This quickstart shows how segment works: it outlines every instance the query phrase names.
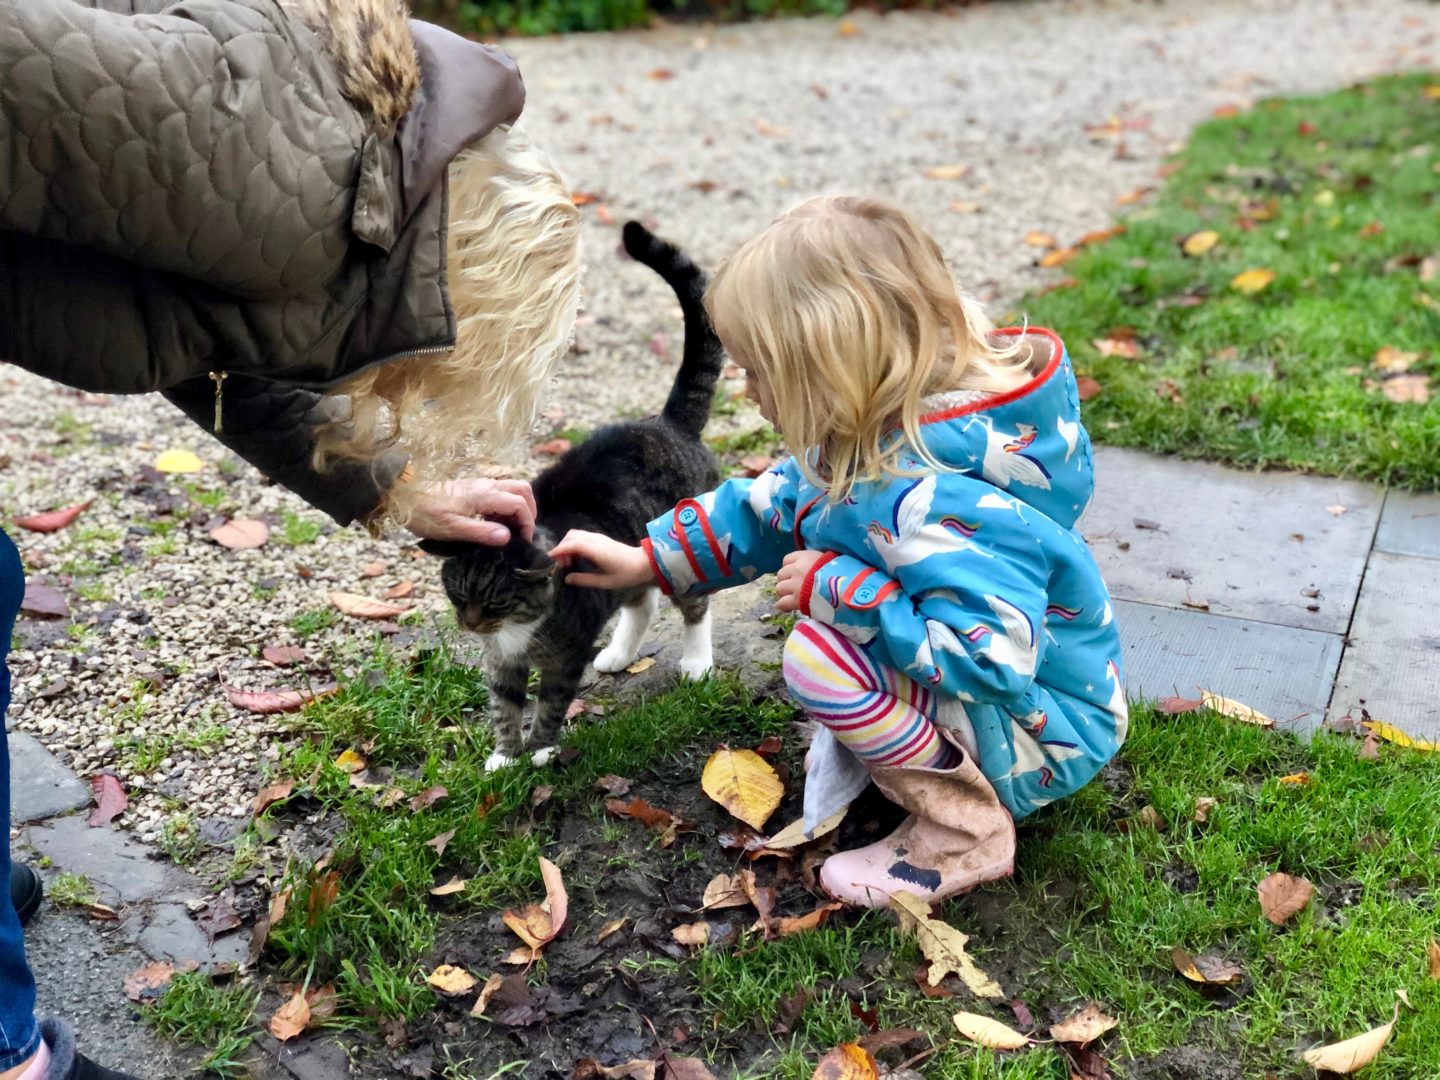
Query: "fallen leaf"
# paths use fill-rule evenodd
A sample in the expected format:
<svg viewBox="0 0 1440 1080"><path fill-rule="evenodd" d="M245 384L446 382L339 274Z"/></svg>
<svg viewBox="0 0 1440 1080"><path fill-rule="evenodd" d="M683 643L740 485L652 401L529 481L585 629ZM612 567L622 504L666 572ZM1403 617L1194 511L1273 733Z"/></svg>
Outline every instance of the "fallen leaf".
<svg viewBox="0 0 1440 1080"><path fill-rule="evenodd" d="M90 784L96 806L87 818L87 824L92 827L104 826L110 823L128 807L128 797L119 779L109 773L101 773L90 777Z"/></svg>
<svg viewBox="0 0 1440 1080"><path fill-rule="evenodd" d="M1303 787L1307 786L1312 782L1308 772L1302 772L1278 778L1278 784L1285 786Z"/></svg>
<svg viewBox="0 0 1440 1080"><path fill-rule="evenodd" d="M1081 236L1077 243L1076 247L1083 247L1103 243L1127 232L1127 227L1123 225L1117 225L1106 229L1089 232Z"/></svg>
<svg viewBox="0 0 1440 1080"><path fill-rule="evenodd" d="M84 503L73 505L67 508L47 512L22 518L14 518L14 524L19 527L36 533L52 533L60 530L71 524L78 516L92 504L94 500L89 500Z"/></svg>
<svg viewBox="0 0 1440 1080"><path fill-rule="evenodd" d="M626 817L639 821L650 830L661 834L661 847L668 847L674 840L679 828L683 823L679 818L669 812L653 806L643 799L637 798L626 802L616 799L606 800L605 806L607 811L616 817Z"/></svg>
<svg viewBox="0 0 1440 1080"><path fill-rule="evenodd" d="M352 748L347 748L336 757L333 762L334 767L343 773L352 774L367 768L367 759Z"/></svg>
<svg viewBox="0 0 1440 1080"><path fill-rule="evenodd" d="M1141 187L1116 197L1115 204L1119 206L1131 205L1141 200L1150 192L1151 188L1147 187Z"/></svg>
<svg viewBox="0 0 1440 1080"><path fill-rule="evenodd" d="M1102 385L1091 376L1078 376L1076 381L1079 400L1083 402L1093 399L1102 392Z"/></svg>
<svg viewBox="0 0 1440 1080"><path fill-rule="evenodd" d="M838 32L840 36L847 37L857 36L860 32L860 28L853 20L847 19L842 19L838 25ZM1440 95L1430 95L1433 96L1440 96Z"/></svg>
<svg viewBox="0 0 1440 1080"><path fill-rule="evenodd" d="M174 449L163 452L154 462L154 468L161 473L173 474L192 473L200 471L204 468L204 463L191 451L180 449Z"/></svg>
<svg viewBox="0 0 1440 1080"><path fill-rule="evenodd" d="M437 857L443 856L444 852L450 841L454 836L457 830L452 828L451 830L439 834L429 840L424 842L424 846L431 847L436 853Z"/></svg>
<svg viewBox="0 0 1440 1080"><path fill-rule="evenodd" d="M954 992L942 986L932 984L929 980L929 966L927 962L921 965L915 972L914 979L916 986L925 997L935 999L949 999L956 996Z"/></svg>
<svg viewBox="0 0 1440 1080"><path fill-rule="evenodd" d="M902 928L915 933L923 954L930 963L928 977L932 986L936 985L952 970L972 992L981 997L1002 999L1003 992L997 982L976 966L965 950L969 937L948 924L930 917L931 905L913 893L898 890L889 897L890 907L897 912Z"/></svg>
<svg viewBox="0 0 1440 1080"><path fill-rule="evenodd" d="M964 177L970 172L971 166L967 164L952 164L954 165L939 166L925 169L923 175L927 178L937 180L956 180Z"/></svg>
<svg viewBox="0 0 1440 1080"><path fill-rule="evenodd" d="M483 1016L492 998L504 983L504 976L494 972L487 980L481 990L477 999L470 1012L472 1016Z"/></svg>
<svg viewBox="0 0 1440 1080"><path fill-rule="evenodd" d="M1429 374L1404 374L1385 379L1380 384L1382 395L1389 401L1399 404L1427 404L1431 397L1431 387Z"/></svg>
<svg viewBox="0 0 1440 1080"><path fill-rule="evenodd" d="M518 911L512 909L503 912L502 921L536 954L560 933L568 916L568 899L559 868L542 856L539 861L547 895L546 900L540 904L532 904Z"/></svg>
<svg viewBox="0 0 1440 1080"><path fill-rule="evenodd" d="M365 565L361 568L359 576L364 579L372 578L381 576L386 572L387 567L384 561L375 561Z"/></svg>
<svg viewBox="0 0 1440 1080"><path fill-rule="evenodd" d="M409 806L414 813L431 806L448 795L447 789L441 785L436 785L426 789L409 800Z"/></svg>
<svg viewBox="0 0 1440 1080"><path fill-rule="evenodd" d="M835 902L823 905L805 915L794 917L783 917L775 921L772 925L774 932L781 937L817 929L822 926L833 912L843 909L843 904Z"/></svg>
<svg viewBox="0 0 1440 1080"><path fill-rule="evenodd" d="M311 1007L302 990L296 990L294 994L278 1008L270 1020L269 1029L272 1035L280 1042L285 1042L296 1037L305 1031L312 1019Z"/></svg>
<svg viewBox="0 0 1440 1080"><path fill-rule="evenodd" d="M550 800L554 793L555 789L553 785L538 785L530 792L530 804L532 809L538 808Z"/></svg>
<svg viewBox="0 0 1440 1080"><path fill-rule="evenodd" d="M1377 760L1379 756L1379 748L1380 740L1374 732L1367 732L1358 754L1360 758L1367 760Z"/></svg>
<svg viewBox="0 0 1440 1080"><path fill-rule="evenodd" d="M406 606L378 601L361 595L337 591L331 591L328 597L333 606L344 614L356 617L371 619L392 619L402 614L407 610Z"/></svg>
<svg viewBox="0 0 1440 1080"><path fill-rule="evenodd" d="M1411 366L1420 360L1422 356L1421 352L1403 351L1390 346L1384 346L1375 353L1372 362L1374 369L1386 374L1397 374L1407 372Z"/></svg>
<svg viewBox="0 0 1440 1080"><path fill-rule="evenodd" d="M646 77L653 81L667 81L673 79L675 73L671 70L666 68L655 68L646 73Z"/></svg>
<svg viewBox="0 0 1440 1080"><path fill-rule="evenodd" d="M964 214L980 213L983 208L981 204L977 202L966 200L954 200L949 204L949 208L952 212Z"/></svg>
<svg viewBox="0 0 1440 1080"><path fill-rule="evenodd" d="M27 581L20 609L21 613L42 618L68 618L71 613L65 596L59 589Z"/></svg>
<svg viewBox="0 0 1440 1080"><path fill-rule="evenodd" d="M1144 826L1156 832L1165 832L1165 822L1153 805L1146 804L1135 816L1135 821Z"/></svg>
<svg viewBox="0 0 1440 1080"><path fill-rule="evenodd" d="M564 717L564 722L568 722L583 714L586 710L587 704L583 698L574 698L567 707Z"/></svg>
<svg viewBox="0 0 1440 1080"><path fill-rule="evenodd" d="M1097 1003L1091 1001L1082 1010L1050 1028L1051 1037L1060 1042L1072 1042L1084 1046L1117 1026L1118 1021L1102 1011Z"/></svg>
<svg viewBox="0 0 1440 1080"><path fill-rule="evenodd" d="M705 1064L696 1058L677 1058L667 1054L662 1059L664 1066L664 1080L716 1080L715 1076Z"/></svg>
<svg viewBox="0 0 1440 1080"><path fill-rule="evenodd" d="M1263 290L1271 284L1275 278L1275 271L1268 269L1250 269L1236 275L1231 281L1231 287L1245 295L1253 295Z"/></svg>
<svg viewBox="0 0 1440 1080"><path fill-rule="evenodd" d="M221 685L230 704L237 708L259 715L296 712L315 699L338 692L338 687L334 685L305 690L287 689L268 691L242 691L221 681Z"/></svg>
<svg viewBox="0 0 1440 1080"><path fill-rule="evenodd" d="M1326 511L1332 515L1338 517L1342 516L1348 512L1348 507L1338 504L1325 506Z"/></svg>
<svg viewBox="0 0 1440 1080"><path fill-rule="evenodd" d="M1274 925L1281 926L1309 904L1314 892L1314 885L1306 879L1281 873L1273 873L1260 882L1257 890L1262 912Z"/></svg>
<svg viewBox="0 0 1440 1080"><path fill-rule="evenodd" d="M1389 723L1369 720L1362 722L1362 726L1369 732L1381 739L1404 748L1425 752L1434 752L1440 743L1416 738Z"/></svg>
<svg viewBox="0 0 1440 1080"><path fill-rule="evenodd" d="M734 816L757 830L763 828L765 822L779 805L784 795L784 786L772 766L752 750L722 748L711 755L702 772L701 788L709 797L724 807Z"/></svg>
<svg viewBox="0 0 1440 1080"><path fill-rule="evenodd" d="M572 441L562 438L555 438L534 444L531 449L534 454L542 456L559 456L568 452L572 447Z"/></svg>
<svg viewBox="0 0 1440 1080"><path fill-rule="evenodd" d="M633 784L633 780L613 774L607 774L596 780L596 786L614 796L622 796L628 794Z"/></svg>
<svg viewBox="0 0 1440 1080"><path fill-rule="evenodd" d="M622 929L628 920L626 917L609 921L602 926L595 936L594 943L598 945Z"/></svg>
<svg viewBox="0 0 1440 1080"><path fill-rule="evenodd" d="M1233 985L1242 981L1244 977L1244 969L1228 960L1206 956L1195 956L1183 949L1178 947L1171 950L1172 961L1177 971L1190 981L1200 984L1224 986Z"/></svg>
<svg viewBox="0 0 1440 1080"><path fill-rule="evenodd" d="M1050 251L1039 259L1039 265L1044 268L1052 268L1061 266L1073 259L1080 253L1079 247L1067 247Z"/></svg>
<svg viewBox="0 0 1440 1080"><path fill-rule="evenodd" d="M1391 1021L1360 1035L1344 1041L1318 1047L1305 1052L1302 1056L1305 1061L1316 1069L1343 1074L1354 1073L1372 1062L1389 1039L1398 1016L1398 1003Z"/></svg>
<svg viewBox="0 0 1440 1080"><path fill-rule="evenodd" d="M289 899L292 894L292 887L287 886L272 896L266 918L271 927L278 926L284 919L287 909Z"/></svg>
<svg viewBox="0 0 1440 1080"><path fill-rule="evenodd" d="M304 649L299 646L279 646L265 645L262 650L262 659L276 666L290 666L304 663L308 658Z"/></svg>
<svg viewBox="0 0 1440 1080"><path fill-rule="evenodd" d="M502 961L502 963L528 967L535 962L539 955L537 951L527 946L520 946L511 951Z"/></svg>
<svg viewBox="0 0 1440 1080"><path fill-rule="evenodd" d="M857 1044L873 1054L881 1050L904 1046L917 1041L929 1038L922 1032L909 1028L877 1030L862 1037ZM894 1077L894 1073L885 1074Z"/></svg>
<svg viewBox="0 0 1440 1080"><path fill-rule="evenodd" d="M977 1014L966 1012L959 1012L953 1016L953 1021L961 1036L980 1045L991 1049L1006 1050L1019 1049L1031 1045L1030 1039L997 1020Z"/></svg>
<svg viewBox="0 0 1440 1080"><path fill-rule="evenodd" d="M452 965L439 965L427 977L427 984L441 993L456 995L467 993L477 985L477 979L463 968Z"/></svg>
<svg viewBox="0 0 1440 1080"><path fill-rule="evenodd" d="M1185 255L1193 257L1201 256L1216 246L1220 239L1219 233L1213 230L1203 230L1192 234L1183 241L1182 248Z"/></svg>
<svg viewBox="0 0 1440 1080"><path fill-rule="evenodd" d="M722 873L714 877L707 885L702 895L702 909L707 910L743 906L750 902L742 885L739 875L730 875Z"/></svg>
<svg viewBox="0 0 1440 1080"><path fill-rule="evenodd" d="M821 1059L812 1076L812 1080L879 1080L879 1068L870 1051L857 1044L847 1043L828 1051Z"/></svg>
<svg viewBox="0 0 1440 1080"><path fill-rule="evenodd" d="M455 894L464 890L467 884L466 880L453 875L449 881L441 885L433 887L429 891L432 896L446 896Z"/></svg>
<svg viewBox="0 0 1440 1080"><path fill-rule="evenodd" d="M1060 246L1053 234L1037 231L1031 231L1024 236L1024 243L1028 246L1040 248L1054 248Z"/></svg>
<svg viewBox="0 0 1440 1080"><path fill-rule="evenodd" d="M383 594L383 598L387 600L392 600L403 599L412 595L415 589L415 583L410 580L404 580L389 589Z"/></svg>
<svg viewBox="0 0 1440 1080"><path fill-rule="evenodd" d="M1131 337L1126 338L1106 337L1091 342L1101 356L1118 357L1125 359L1137 359L1140 354L1139 344Z"/></svg>
<svg viewBox="0 0 1440 1080"><path fill-rule="evenodd" d="M81 905L80 909L90 918L99 921L119 921L120 917L118 912L106 905L96 902Z"/></svg>
<svg viewBox="0 0 1440 1080"><path fill-rule="evenodd" d="M762 119L756 119L754 122L756 130L762 135L773 138L782 139L788 137L789 133L789 128L771 124Z"/></svg>
<svg viewBox="0 0 1440 1080"><path fill-rule="evenodd" d="M1440 942L1432 938L1429 943L1428 950L1429 975L1431 979L1440 980Z"/></svg>
<svg viewBox="0 0 1440 1080"><path fill-rule="evenodd" d="M602 201L602 196L598 194L588 192L576 191L570 195L572 204L578 207L582 207Z"/></svg>
<svg viewBox="0 0 1440 1080"><path fill-rule="evenodd" d="M166 988L176 973L174 965L168 962L158 961L146 965L133 972L123 980L123 988L128 1000L139 1003L151 1002L162 996Z"/></svg>
<svg viewBox="0 0 1440 1080"><path fill-rule="evenodd" d="M825 836L839 827L848 811L847 806L819 823L810 835L806 835L803 817L793 822L764 841L764 846L773 849L784 850L800 846Z"/></svg>
<svg viewBox="0 0 1440 1080"><path fill-rule="evenodd" d="M1090 1048L1071 1043L1061 1043L1057 1046L1067 1059L1070 1080L1112 1080L1108 1064L1102 1056Z"/></svg>
<svg viewBox="0 0 1440 1080"><path fill-rule="evenodd" d="M245 550L259 548L268 541L270 533L269 527L262 521L251 519L234 519L209 531L209 538L221 546L230 550Z"/></svg>
<svg viewBox="0 0 1440 1080"><path fill-rule="evenodd" d="M311 926L316 925L324 914L335 902L338 897L340 885L340 877L337 871L328 871L315 880L308 895L307 906L307 923Z"/></svg>
<svg viewBox="0 0 1440 1080"><path fill-rule="evenodd" d="M1202 699L1205 706L1222 715L1248 723L1264 727L1273 727L1275 723L1273 719L1244 704L1203 689L1201 689Z"/></svg>
<svg viewBox="0 0 1440 1080"><path fill-rule="evenodd" d="M758 886L753 870L741 870L737 876L747 898L758 914L757 927L764 929L768 928L777 898L777 889L773 886Z"/></svg>
<svg viewBox="0 0 1440 1080"><path fill-rule="evenodd" d="M1218 804L1218 799L1211 797L1198 797L1195 801L1193 813L1193 820L1199 823L1207 823L1209 814Z"/></svg>
<svg viewBox="0 0 1440 1080"><path fill-rule="evenodd" d="M257 794L252 804L252 815L259 815L274 804L288 799L294 788L294 780L282 780L263 787Z"/></svg>
<svg viewBox="0 0 1440 1080"><path fill-rule="evenodd" d="M672 930L672 936L679 944L695 947L702 946L708 941L712 925L704 921L697 922L678 926Z"/></svg>
<svg viewBox="0 0 1440 1080"><path fill-rule="evenodd" d="M210 900L204 914L196 919L196 923L206 936L211 945L217 937L241 926L243 921L234 905L234 888L228 888Z"/></svg>
<svg viewBox="0 0 1440 1080"><path fill-rule="evenodd" d="M586 1058L578 1063L572 1076L572 1080L647 1080L657 1080L657 1070L660 1066L659 1062L649 1059L634 1059L616 1066L606 1067L591 1059Z"/></svg>

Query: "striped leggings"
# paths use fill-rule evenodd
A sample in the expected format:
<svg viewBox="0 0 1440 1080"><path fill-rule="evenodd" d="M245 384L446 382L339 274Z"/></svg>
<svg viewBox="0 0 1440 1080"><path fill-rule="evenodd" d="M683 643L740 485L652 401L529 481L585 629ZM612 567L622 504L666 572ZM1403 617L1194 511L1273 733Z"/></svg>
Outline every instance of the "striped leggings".
<svg viewBox="0 0 1440 1080"><path fill-rule="evenodd" d="M801 619L787 640L784 652L783 673L790 692L805 712L828 729L862 761L873 765L946 768L959 764L961 754L941 736L933 722L934 702L932 691L899 672L876 664L863 649L831 627L811 619Z"/></svg>

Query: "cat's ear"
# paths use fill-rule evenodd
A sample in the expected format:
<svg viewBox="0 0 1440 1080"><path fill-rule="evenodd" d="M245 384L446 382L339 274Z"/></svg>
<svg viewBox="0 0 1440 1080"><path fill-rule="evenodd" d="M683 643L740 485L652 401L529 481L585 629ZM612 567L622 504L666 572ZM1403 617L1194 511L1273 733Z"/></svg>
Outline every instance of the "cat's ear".
<svg viewBox="0 0 1440 1080"><path fill-rule="evenodd" d="M428 539L422 539L419 544L420 549L428 554L442 558L458 557L467 553L474 545L459 541Z"/></svg>
<svg viewBox="0 0 1440 1080"><path fill-rule="evenodd" d="M559 563L552 561L548 561L545 565L529 568L517 568L514 572L516 576L522 580L534 582L543 580L555 575L559 568Z"/></svg>

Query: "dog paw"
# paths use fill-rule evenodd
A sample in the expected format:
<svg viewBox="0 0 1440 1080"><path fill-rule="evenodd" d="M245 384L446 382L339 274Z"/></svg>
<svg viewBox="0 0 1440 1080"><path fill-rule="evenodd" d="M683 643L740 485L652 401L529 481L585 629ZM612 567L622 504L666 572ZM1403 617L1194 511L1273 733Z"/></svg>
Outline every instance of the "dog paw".
<svg viewBox="0 0 1440 1080"><path fill-rule="evenodd" d="M692 681L699 681L707 677L713 670L712 658L708 656L701 657L682 657L679 664L679 668L683 678Z"/></svg>
<svg viewBox="0 0 1440 1080"><path fill-rule="evenodd" d="M518 760L496 749L487 759L484 765L484 771L487 773L494 772L514 764Z"/></svg>
<svg viewBox="0 0 1440 1080"><path fill-rule="evenodd" d="M635 653L627 653L610 645L601 651L596 657L593 664L596 671L602 673L617 673L622 671L635 661Z"/></svg>
<svg viewBox="0 0 1440 1080"><path fill-rule="evenodd" d="M542 767L551 763L558 753L558 749L552 745L535 750L531 754L531 761L534 766L538 767Z"/></svg>

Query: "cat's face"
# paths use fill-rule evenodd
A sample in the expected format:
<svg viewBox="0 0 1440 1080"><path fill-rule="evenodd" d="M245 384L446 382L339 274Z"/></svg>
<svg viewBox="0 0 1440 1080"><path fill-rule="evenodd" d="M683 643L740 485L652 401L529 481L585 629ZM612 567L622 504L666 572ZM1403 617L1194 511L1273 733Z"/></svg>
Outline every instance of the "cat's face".
<svg viewBox="0 0 1440 1080"><path fill-rule="evenodd" d="M461 628L481 634L494 634L507 624L522 624L536 621L547 613L552 603L557 580L556 565L543 551L524 541L513 540L503 548L427 541L421 545L426 551L446 557L441 569L441 579Z"/></svg>

